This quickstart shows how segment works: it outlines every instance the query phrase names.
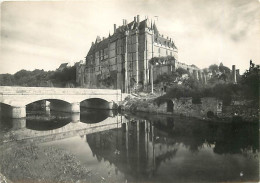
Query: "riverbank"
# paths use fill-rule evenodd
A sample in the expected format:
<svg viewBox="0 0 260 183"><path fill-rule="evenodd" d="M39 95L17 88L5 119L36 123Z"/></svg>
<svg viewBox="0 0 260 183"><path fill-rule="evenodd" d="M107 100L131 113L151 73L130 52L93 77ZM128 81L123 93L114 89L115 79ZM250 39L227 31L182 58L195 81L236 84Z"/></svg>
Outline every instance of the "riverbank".
<svg viewBox="0 0 260 183"><path fill-rule="evenodd" d="M54 182L94 182L99 182L103 179L97 176L89 169L78 161L75 156L64 150L52 146L50 147L38 146L33 143L27 146L17 145L17 146L0 152L1 156L0 161L0 171L6 178L6 182L8 183L8 179L15 183L24 183L37 182L41 183Z"/></svg>
<svg viewBox="0 0 260 183"><path fill-rule="evenodd" d="M156 114L194 118L207 121L229 123L235 122L238 123L243 122L258 123L258 119L257 108L252 112L248 113L244 111L244 114L240 116L231 111L229 106L221 106L221 110L218 108L220 103L222 105L222 102L214 98L202 98L202 104L193 104L191 98L187 98L173 99L159 101L158 98L160 96L153 94L143 94L141 95L130 95L123 101L121 106L120 106L122 110L134 114L138 112L143 112L147 113ZM172 106L169 110L169 104L168 104L169 100ZM236 110L235 106L232 107Z"/></svg>

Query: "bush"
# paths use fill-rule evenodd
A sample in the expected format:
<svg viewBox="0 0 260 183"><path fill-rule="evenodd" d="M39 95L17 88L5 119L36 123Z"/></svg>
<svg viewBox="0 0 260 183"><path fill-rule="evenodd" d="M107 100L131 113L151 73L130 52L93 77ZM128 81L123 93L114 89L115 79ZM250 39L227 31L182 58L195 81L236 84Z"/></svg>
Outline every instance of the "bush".
<svg viewBox="0 0 260 183"><path fill-rule="evenodd" d="M230 105L232 99L239 94L240 88L240 86L235 84L230 83L228 84L218 84L213 86L201 87L196 87L192 88L188 85L175 85L171 88L170 88L166 94L156 99L155 102L159 105L167 100L167 99L172 98L188 97L192 97L192 102L195 104L199 104L201 103L200 99L203 97L214 97L223 100L223 105Z"/></svg>

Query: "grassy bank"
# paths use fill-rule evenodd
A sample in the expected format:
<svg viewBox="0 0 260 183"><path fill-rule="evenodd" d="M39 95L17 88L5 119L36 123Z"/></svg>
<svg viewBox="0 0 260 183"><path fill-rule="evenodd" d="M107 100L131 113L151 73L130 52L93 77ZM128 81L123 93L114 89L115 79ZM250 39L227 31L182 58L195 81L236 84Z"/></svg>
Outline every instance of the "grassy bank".
<svg viewBox="0 0 260 183"><path fill-rule="evenodd" d="M34 144L30 144L30 145L23 147L18 146L14 148L5 150L0 152L1 156L0 161L0 170L3 175L8 179L15 183L36 182L44 183L61 182L96 182L102 180L93 174L87 167L82 165L73 155L64 150L54 147L46 147L38 146Z"/></svg>

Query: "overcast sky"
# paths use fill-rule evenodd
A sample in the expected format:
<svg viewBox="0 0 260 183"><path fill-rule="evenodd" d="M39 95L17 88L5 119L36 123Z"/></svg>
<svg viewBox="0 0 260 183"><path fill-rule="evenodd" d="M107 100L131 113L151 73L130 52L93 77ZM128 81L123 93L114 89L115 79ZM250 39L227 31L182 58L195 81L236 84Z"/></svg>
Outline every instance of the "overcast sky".
<svg viewBox="0 0 260 183"><path fill-rule="evenodd" d="M234 63L242 72L249 67L249 59L258 64L260 63L260 4L259 0L135 0L120 0L103 0L93 1L80 1L76 2L68 1L45 2L41 1L9 2L1 3L1 50L0 73L14 73L21 69L32 70L36 69L55 70L61 63L70 62L74 63L84 59L90 47L92 41L95 41L97 35L107 37L109 33L113 33L113 24L122 25L122 19L127 19L129 23L138 13L142 21L147 16L151 19L156 20L157 26L160 33L173 38L179 51L179 61L189 64L194 64L201 68L205 68L212 64L218 64L221 62L230 68ZM158 15L158 20L154 17Z"/></svg>

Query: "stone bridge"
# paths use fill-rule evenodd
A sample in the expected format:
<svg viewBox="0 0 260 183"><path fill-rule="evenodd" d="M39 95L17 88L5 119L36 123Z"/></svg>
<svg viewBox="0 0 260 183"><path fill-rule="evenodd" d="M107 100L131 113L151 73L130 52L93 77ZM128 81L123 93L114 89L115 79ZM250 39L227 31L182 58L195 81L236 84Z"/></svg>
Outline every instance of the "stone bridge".
<svg viewBox="0 0 260 183"><path fill-rule="evenodd" d="M72 88L68 88L34 87L18 87L4 86L0 86L0 103L4 104L10 107L10 110L6 112L11 114L8 115L13 118L21 118L26 117L26 105L34 102L43 100L50 101L51 105L50 104L51 109L61 109L59 110L65 112L80 113L80 103L86 100L91 99L97 99L106 101L109 105L107 106L111 106L115 103L118 104L122 99L121 90L101 89L94 89ZM2 108L1 110L2 113L6 113Z"/></svg>

